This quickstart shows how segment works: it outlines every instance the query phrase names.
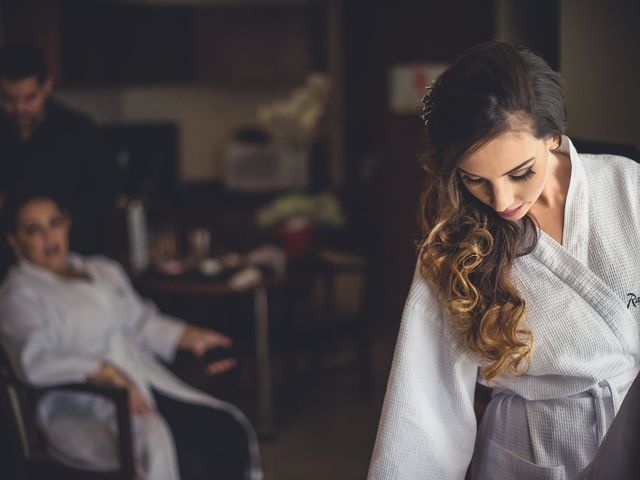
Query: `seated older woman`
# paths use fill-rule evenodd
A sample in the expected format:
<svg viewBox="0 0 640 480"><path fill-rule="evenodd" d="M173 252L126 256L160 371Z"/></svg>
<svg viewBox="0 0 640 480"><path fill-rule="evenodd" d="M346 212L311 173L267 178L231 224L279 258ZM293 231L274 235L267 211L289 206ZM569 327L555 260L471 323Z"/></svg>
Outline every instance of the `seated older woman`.
<svg viewBox="0 0 640 480"><path fill-rule="evenodd" d="M261 479L255 433L244 415L235 407L197 390L175 377L153 355L170 362L178 349L190 350L199 355L212 348L230 346L231 340L218 332L200 328L162 314L136 294L123 270L118 264L103 257L81 257L68 252L69 217L53 197L33 193L8 198L3 210L9 242L18 260L8 275L0 292L0 332L3 345L17 373L26 381L38 386L77 381L104 382L126 388L129 394L137 478L153 480L172 479ZM39 422L53 455L70 465L99 470L116 469L118 460L114 409L108 401L86 394L56 392L44 397L38 408ZM232 367L235 360L225 359L206 366L213 375Z"/></svg>

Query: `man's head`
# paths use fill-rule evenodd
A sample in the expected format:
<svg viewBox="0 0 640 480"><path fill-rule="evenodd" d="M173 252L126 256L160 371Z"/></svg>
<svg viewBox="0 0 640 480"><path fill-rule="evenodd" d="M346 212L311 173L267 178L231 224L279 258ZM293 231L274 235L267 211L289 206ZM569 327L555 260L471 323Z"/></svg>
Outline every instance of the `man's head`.
<svg viewBox="0 0 640 480"><path fill-rule="evenodd" d="M48 73L42 52L32 45L10 45L0 50L0 105L8 117L16 127L18 135L23 139L28 139L44 117L45 111L45 103L52 90L52 79Z"/></svg>

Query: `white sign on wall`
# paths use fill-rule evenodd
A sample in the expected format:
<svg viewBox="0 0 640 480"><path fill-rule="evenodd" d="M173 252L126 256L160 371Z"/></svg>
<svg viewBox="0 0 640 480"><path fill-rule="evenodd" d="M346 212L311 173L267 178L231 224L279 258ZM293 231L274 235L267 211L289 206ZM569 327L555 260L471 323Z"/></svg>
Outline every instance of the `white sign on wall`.
<svg viewBox="0 0 640 480"><path fill-rule="evenodd" d="M425 94L427 85L437 78L449 65L438 63L413 63L409 64L398 65L391 67L389 74L389 105L392 112L399 114L415 114L421 110L421 99Z"/></svg>

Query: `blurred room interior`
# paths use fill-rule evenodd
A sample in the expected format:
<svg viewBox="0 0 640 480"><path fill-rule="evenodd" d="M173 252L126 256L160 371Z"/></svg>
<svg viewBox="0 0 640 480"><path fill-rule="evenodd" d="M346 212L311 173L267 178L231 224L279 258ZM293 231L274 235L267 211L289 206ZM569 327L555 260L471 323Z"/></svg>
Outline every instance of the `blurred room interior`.
<svg viewBox="0 0 640 480"><path fill-rule="evenodd" d="M194 358L179 357L171 368L196 386L239 405L258 428L266 480L365 478L403 305L415 266L415 243L419 235L416 212L422 181L418 159L425 146L417 108L425 87L445 65L472 45L497 37L537 50L565 78L570 137L585 151L613 150L640 161L639 35L640 3L633 0L453 0L449 1L301 0L0 0L0 44L31 42L43 49L55 79L54 97L93 118L102 131L117 193L105 254L125 264L138 290L171 314L223 331L235 339L238 368L214 379L201 376Z"/></svg>

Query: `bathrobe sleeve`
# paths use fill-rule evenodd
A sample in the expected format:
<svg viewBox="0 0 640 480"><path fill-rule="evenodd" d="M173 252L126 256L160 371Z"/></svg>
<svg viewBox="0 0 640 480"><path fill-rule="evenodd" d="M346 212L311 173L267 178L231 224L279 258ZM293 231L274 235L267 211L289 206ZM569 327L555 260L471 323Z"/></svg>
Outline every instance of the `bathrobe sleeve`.
<svg viewBox="0 0 640 480"><path fill-rule="evenodd" d="M17 374L28 383L38 386L44 386L64 383L83 382L98 371L101 365L101 360L89 351L83 351L73 344L73 336L62 327L58 315L38 296L28 291L14 292L3 299L0 311L0 330L3 346Z"/></svg>
<svg viewBox="0 0 640 480"><path fill-rule="evenodd" d="M463 480L473 453L476 431L476 421L473 404L478 365L469 359L469 353L461 348L447 331L443 318L442 310L432 289L417 275L404 311L368 478L372 480L399 480L422 479Z"/></svg>
<svg viewBox="0 0 640 480"><path fill-rule="evenodd" d="M184 321L162 314L152 302L141 298L132 285L128 276L122 267L115 262L107 261L117 287L122 290L121 294L125 297L125 305L120 320L126 334L132 337L139 346L154 353L166 362L172 362L175 356L177 345L184 332L186 325Z"/></svg>

